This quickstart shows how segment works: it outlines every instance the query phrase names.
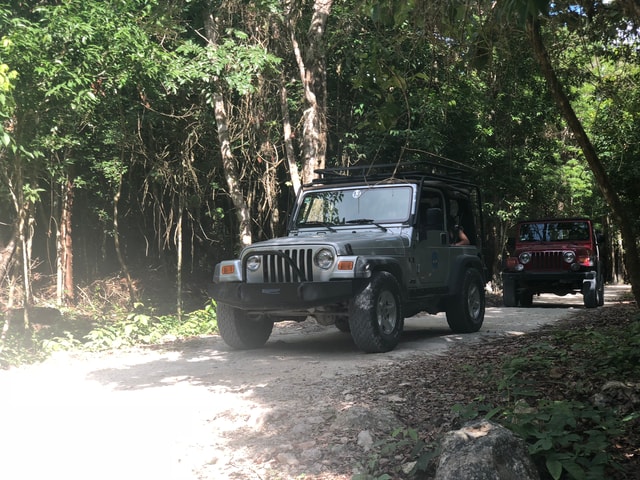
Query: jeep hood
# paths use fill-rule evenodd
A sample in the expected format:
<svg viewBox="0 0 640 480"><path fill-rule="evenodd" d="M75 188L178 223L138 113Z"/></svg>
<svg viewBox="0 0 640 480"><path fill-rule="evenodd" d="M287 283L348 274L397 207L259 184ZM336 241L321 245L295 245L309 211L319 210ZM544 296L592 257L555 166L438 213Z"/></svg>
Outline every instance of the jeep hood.
<svg viewBox="0 0 640 480"><path fill-rule="evenodd" d="M519 243L516 246L517 252L526 251L536 252L554 250L575 250L581 248L585 249L590 248L590 241L573 241L551 242L541 242Z"/></svg>
<svg viewBox="0 0 640 480"><path fill-rule="evenodd" d="M268 250L273 249L280 250L290 248L302 248L306 246L315 246L326 244L334 247L338 254L361 255L382 255L404 249L409 246L409 238L405 235L401 235L394 231L349 230L334 232L327 231L318 232L310 235L281 237L255 243L249 246L243 251L243 255L247 252L257 250Z"/></svg>

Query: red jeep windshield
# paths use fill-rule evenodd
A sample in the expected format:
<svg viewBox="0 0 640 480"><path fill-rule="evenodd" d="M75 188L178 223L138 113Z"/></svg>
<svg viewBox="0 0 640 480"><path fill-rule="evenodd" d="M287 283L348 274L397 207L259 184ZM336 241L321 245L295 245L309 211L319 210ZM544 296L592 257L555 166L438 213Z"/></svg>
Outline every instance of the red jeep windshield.
<svg viewBox="0 0 640 480"><path fill-rule="evenodd" d="M567 222L529 223L520 225L519 238L519 242L545 242L568 241L585 241L590 239L589 225L588 222L578 221L571 221Z"/></svg>

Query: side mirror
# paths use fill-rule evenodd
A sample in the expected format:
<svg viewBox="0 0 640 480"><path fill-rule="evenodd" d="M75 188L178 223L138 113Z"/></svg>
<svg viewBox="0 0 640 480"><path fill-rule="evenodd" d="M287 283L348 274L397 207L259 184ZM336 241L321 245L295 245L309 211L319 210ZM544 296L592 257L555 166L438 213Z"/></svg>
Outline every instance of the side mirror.
<svg viewBox="0 0 640 480"><path fill-rule="evenodd" d="M515 249L515 239L514 237L510 237L507 239L506 246L507 250L511 252Z"/></svg>

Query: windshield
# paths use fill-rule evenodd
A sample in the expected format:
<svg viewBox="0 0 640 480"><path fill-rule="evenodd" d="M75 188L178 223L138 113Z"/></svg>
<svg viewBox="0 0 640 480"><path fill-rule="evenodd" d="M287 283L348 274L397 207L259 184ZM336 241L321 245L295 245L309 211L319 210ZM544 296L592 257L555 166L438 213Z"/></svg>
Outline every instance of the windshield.
<svg viewBox="0 0 640 480"><path fill-rule="evenodd" d="M325 191L313 191L306 194L302 200L302 204L295 222L296 227L323 225L328 226L351 224L403 223L407 221L411 212L413 189L409 186L403 185L401 186L377 186L373 188L359 188Z"/></svg>
<svg viewBox="0 0 640 480"><path fill-rule="evenodd" d="M542 241L546 242L561 241L580 241L589 240L589 223L580 221L570 222L529 223L521 225L519 235L519 242L538 242Z"/></svg>

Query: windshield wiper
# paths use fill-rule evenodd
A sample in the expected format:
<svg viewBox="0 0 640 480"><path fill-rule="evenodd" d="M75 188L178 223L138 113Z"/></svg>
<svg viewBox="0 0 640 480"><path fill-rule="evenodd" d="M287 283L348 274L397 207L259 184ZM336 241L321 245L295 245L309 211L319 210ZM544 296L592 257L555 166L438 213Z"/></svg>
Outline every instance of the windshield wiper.
<svg viewBox="0 0 640 480"><path fill-rule="evenodd" d="M332 225L325 222L321 222L314 221L310 222L306 222L297 224L298 228L311 227L309 228L318 227L323 227L327 229L332 232L336 232L337 230L332 227Z"/></svg>
<svg viewBox="0 0 640 480"><path fill-rule="evenodd" d="M356 224L361 225L372 224L376 226L386 232L387 228L383 226L371 219L359 218L361 219L355 219L349 220L344 223L349 224Z"/></svg>

